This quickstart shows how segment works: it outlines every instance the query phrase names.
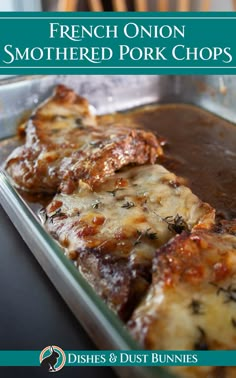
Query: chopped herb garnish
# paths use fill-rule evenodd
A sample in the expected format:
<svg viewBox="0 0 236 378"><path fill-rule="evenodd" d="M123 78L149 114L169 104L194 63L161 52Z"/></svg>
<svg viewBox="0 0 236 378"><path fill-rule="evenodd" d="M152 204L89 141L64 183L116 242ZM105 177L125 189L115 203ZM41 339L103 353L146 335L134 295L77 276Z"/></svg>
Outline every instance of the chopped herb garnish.
<svg viewBox="0 0 236 378"><path fill-rule="evenodd" d="M116 196L116 192L119 190L125 190L122 188L117 188L112 191L107 191L107 193L109 193L113 195L114 198Z"/></svg>
<svg viewBox="0 0 236 378"><path fill-rule="evenodd" d="M232 302L230 301L236 302L236 287L235 287L232 285L230 285L226 288L220 287L213 283L211 284L216 287L217 287L217 295L220 295L221 292L225 294L226 298L227 299L223 302L225 303Z"/></svg>
<svg viewBox="0 0 236 378"><path fill-rule="evenodd" d="M127 201L126 203L121 206L121 208L129 209L136 206L135 205L133 202L131 202Z"/></svg>
<svg viewBox="0 0 236 378"><path fill-rule="evenodd" d="M143 236L145 236L152 240L156 240L158 237L157 238L157 233L149 231L151 230L150 228L145 231L145 235Z"/></svg>
<svg viewBox="0 0 236 378"><path fill-rule="evenodd" d="M170 216L163 218L163 222L164 220L168 225L168 227L169 231L179 234L183 232L184 231L189 231L189 228L186 222L183 218L183 217L177 214L175 217L171 216Z"/></svg>
<svg viewBox="0 0 236 378"><path fill-rule="evenodd" d="M207 343L207 339L206 334L203 328L199 326L197 327L200 334L198 339L194 345L194 349L197 350L208 350L209 348Z"/></svg>
<svg viewBox="0 0 236 378"><path fill-rule="evenodd" d="M107 191L107 193L109 193L113 195L113 197L115 197L117 189L116 189L112 191Z"/></svg>
<svg viewBox="0 0 236 378"><path fill-rule="evenodd" d="M192 300L189 306L188 307L192 310L192 314L195 315L202 315L205 313L202 310L202 304L199 300L193 299Z"/></svg>
<svg viewBox="0 0 236 378"><path fill-rule="evenodd" d="M137 229L137 233L138 237L134 243L134 247L135 246L141 243L141 239L143 236L143 232L142 232L138 230Z"/></svg>
<svg viewBox="0 0 236 378"><path fill-rule="evenodd" d="M100 204L101 204L101 201L100 200L96 200L92 205L92 208L97 209L98 209Z"/></svg>
<svg viewBox="0 0 236 378"><path fill-rule="evenodd" d="M84 130L82 129L86 128L84 127L82 118L78 117L79 118L76 118L75 122L78 129Z"/></svg>
<svg viewBox="0 0 236 378"><path fill-rule="evenodd" d="M234 328L236 328L236 319L234 318L232 318L231 321Z"/></svg>
<svg viewBox="0 0 236 378"><path fill-rule="evenodd" d="M147 238L151 240L155 240L159 237L157 237L157 233L151 232L151 228L148 229L144 231L141 231L137 230L138 237L134 243L134 247L135 246L141 243L141 239L146 237Z"/></svg>
<svg viewBox="0 0 236 378"><path fill-rule="evenodd" d="M61 212L61 208L60 208L56 210L52 215L48 217L51 223L53 223L54 218L58 216L59 215L63 215Z"/></svg>

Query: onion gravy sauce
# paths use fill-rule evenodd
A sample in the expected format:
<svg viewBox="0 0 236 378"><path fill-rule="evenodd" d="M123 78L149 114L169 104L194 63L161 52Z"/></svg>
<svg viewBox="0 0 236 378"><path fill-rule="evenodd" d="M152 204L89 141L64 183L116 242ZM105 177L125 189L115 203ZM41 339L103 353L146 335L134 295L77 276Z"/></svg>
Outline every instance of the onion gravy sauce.
<svg viewBox="0 0 236 378"><path fill-rule="evenodd" d="M186 179L186 183L197 196L212 205L217 211L218 218L224 218L229 219L236 218L236 126L227 121L204 110L195 106L180 104L172 105L159 105L144 107L125 113L112 116L111 115L100 117L100 123L110 123L114 122L133 124L152 131L166 140L166 144L164 148L165 157L158 160L158 163L162 164L168 169L178 175Z"/></svg>

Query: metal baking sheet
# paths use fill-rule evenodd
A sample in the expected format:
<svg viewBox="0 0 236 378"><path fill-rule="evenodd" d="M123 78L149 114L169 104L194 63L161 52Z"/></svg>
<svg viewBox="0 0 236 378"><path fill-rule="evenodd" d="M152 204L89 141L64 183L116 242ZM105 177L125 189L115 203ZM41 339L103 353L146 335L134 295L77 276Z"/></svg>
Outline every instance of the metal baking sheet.
<svg viewBox="0 0 236 378"><path fill-rule="evenodd" d="M191 103L199 106L231 121L236 122L236 113L234 109L234 104L236 96L236 76L230 76L92 76L35 76L31 77L14 77L3 80L0 85L0 139L6 139L15 135L18 123L24 117L43 100L51 94L54 86L58 83L62 83L71 87L79 94L86 97L93 106L98 114L103 114L128 109L142 105L153 103ZM63 253L58 244L47 234L35 213L11 184L10 180L2 170L0 174L0 201L14 224L53 283L74 313L98 346L102 349L137 349L138 345L132 340L119 320L106 306ZM116 370L121 377L128 377L131 373L135 377L148 377L165 378L173 376L159 368L124 367ZM0 160L5 158L6 152L3 147L0 152Z"/></svg>
<svg viewBox="0 0 236 378"><path fill-rule="evenodd" d="M118 76L109 75L89 76L85 75L77 76L67 76L60 75L56 76L37 76L25 77L21 76L5 79L0 82L0 139L14 135L18 121L44 99L50 95L54 86L59 83L63 83L71 87L82 96L88 98L90 102L96 109L99 114L103 114L126 109L146 104L153 103L182 102L198 105L230 121L236 122L235 102L236 96L236 76L154 76L150 75L130 76Z"/></svg>

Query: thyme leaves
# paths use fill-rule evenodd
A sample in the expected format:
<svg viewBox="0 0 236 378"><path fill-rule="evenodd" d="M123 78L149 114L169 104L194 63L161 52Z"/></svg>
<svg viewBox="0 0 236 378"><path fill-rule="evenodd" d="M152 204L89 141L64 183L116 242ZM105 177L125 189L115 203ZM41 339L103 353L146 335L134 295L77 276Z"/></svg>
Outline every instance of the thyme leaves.
<svg viewBox="0 0 236 378"><path fill-rule="evenodd" d="M189 228L187 223L183 218L183 217L178 214L175 216L168 216L164 218L163 217L163 221L167 223L169 231L178 234L182 233L184 231L189 231Z"/></svg>
<svg viewBox="0 0 236 378"><path fill-rule="evenodd" d="M117 191L124 190L123 188L117 188L111 191L108 191L106 192L112 194L113 198L114 196L115 198Z"/></svg>
<svg viewBox="0 0 236 378"><path fill-rule="evenodd" d="M137 230L137 234L138 236L134 243L134 246L136 246L142 242L142 239L147 238L150 240L154 240L158 239L157 233L151 231L151 228L149 228L143 231Z"/></svg>
<svg viewBox="0 0 236 378"><path fill-rule="evenodd" d="M191 309L193 315L202 315L204 314L203 310L203 306L202 302L198 301L200 300L193 299L192 300L188 307Z"/></svg>
<svg viewBox="0 0 236 378"><path fill-rule="evenodd" d="M234 318L232 318L231 321L233 327L236 328L236 319Z"/></svg>
<svg viewBox="0 0 236 378"><path fill-rule="evenodd" d="M53 222L55 218L60 216L61 217L66 215L61 211L61 208L60 208L56 210L52 215L48 216L49 222L52 223L53 223Z"/></svg>
<svg viewBox="0 0 236 378"><path fill-rule="evenodd" d="M129 209L136 206L135 205L132 201L128 201L122 205L121 208Z"/></svg>
<svg viewBox="0 0 236 378"><path fill-rule="evenodd" d="M224 303L228 303L232 301L232 302L236 302L236 286L235 286L231 284L227 287L225 288L217 285L213 283L210 283L217 288L217 290L216 294L219 295L222 293L225 295L225 299Z"/></svg>
<svg viewBox="0 0 236 378"><path fill-rule="evenodd" d="M202 327L198 326L197 328L199 333L199 336L197 341L195 342L194 347L195 350L208 350L209 348L207 341L207 338L206 333Z"/></svg>
<svg viewBox="0 0 236 378"><path fill-rule="evenodd" d="M147 229L145 233L145 235L148 239L152 240L156 240L158 237L157 238L157 233L149 231L152 229Z"/></svg>
<svg viewBox="0 0 236 378"><path fill-rule="evenodd" d="M77 117L75 120L76 128L80 129L81 130L82 130L86 127L83 125L83 121L82 117Z"/></svg>
<svg viewBox="0 0 236 378"><path fill-rule="evenodd" d="M138 230L137 229L137 234L138 236L134 243L134 246L136 246L141 243L141 239L143 236L143 232L142 232Z"/></svg>
<svg viewBox="0 0 236 378"><path fill-rule="evenodd" d="M94 209L98 209L99 207L102 203L100 200L96 200L93 204L92 202L92 208Z"/></svg>

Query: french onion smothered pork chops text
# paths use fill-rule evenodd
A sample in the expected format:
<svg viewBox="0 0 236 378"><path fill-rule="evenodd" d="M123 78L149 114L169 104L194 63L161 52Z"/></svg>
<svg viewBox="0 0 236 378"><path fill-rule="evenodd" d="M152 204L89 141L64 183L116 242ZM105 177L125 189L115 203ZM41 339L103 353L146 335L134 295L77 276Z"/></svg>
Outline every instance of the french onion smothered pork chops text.
<svg viewBox="0 0 236 378"><path fill-rule="evenodd" d="M151 276L152 259L155 249L167 242L176 232L180 232L184 229L190 230L194 227L209 227L214 222L214 210L207 204L203 203L186 187L178 183L177 177L159 165L145 165L126 169L114 175L101 184L93 192L85 183L74 195L57 194L46 210L46 228L66 249L68 256L77 262L79 268L100 295L106 300L108 304L124 318L128 317L131 310L147 289ZM173 222L177 215L178 219L175 229Z"/></svg>
<svg viewBox="0 0 236 378"><path fill-rule="evenodd" d="M32 192L43 192L54 193L59 190L69 194L75 190L80 179L87 183L92 187L122 167L131 163L141 164L148 163L154 163L158 155L162 154L162 148L158 140L153 133L126 127L122 125L106 128L97 125L96 119L91 112L87 100L77 95L72 90L60 85L56 88L54 96L37 109L26 125L26 140L25 145L15 150L7 160L6 169L19 187Z"/></svg>

